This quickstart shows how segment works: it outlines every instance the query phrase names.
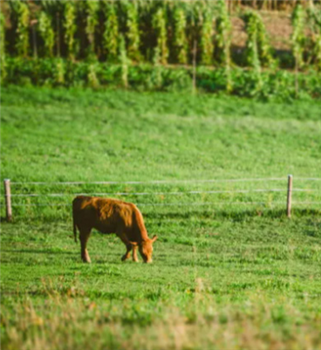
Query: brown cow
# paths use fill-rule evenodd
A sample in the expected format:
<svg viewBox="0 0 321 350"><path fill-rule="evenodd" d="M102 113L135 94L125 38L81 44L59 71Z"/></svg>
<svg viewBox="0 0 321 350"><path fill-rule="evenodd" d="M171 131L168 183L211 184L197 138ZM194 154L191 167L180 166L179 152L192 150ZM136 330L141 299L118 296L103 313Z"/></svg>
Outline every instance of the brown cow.
<svg viewBox="0 0 321 350"><path fill-rule="evenodd" d="M124 261L130 257L131 250L133 250L132 260L137 262L137 246L143 259L147 263L152 262L152 253L153 249L152 244L156 241L157 237L149 238L144 223L142 215L139 210L134 204L115 199L84 196L78 196L73 201L73 221L75 241L77 242L77 227L80 233L79 236L81 243L81 257L84 262L91 263L86 246L92 229L94 228L101 232L106 234L115 233L122 241L126 246L127 250L122 259Z"/></svg>

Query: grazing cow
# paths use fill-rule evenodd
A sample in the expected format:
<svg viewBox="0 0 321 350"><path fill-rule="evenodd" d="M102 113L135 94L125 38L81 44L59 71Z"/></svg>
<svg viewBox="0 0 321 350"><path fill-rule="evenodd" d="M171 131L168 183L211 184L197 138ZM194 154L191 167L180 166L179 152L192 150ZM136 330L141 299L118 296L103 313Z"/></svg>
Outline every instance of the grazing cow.
<svg viewBox="0 0 321 350"><path fill-rule="evenodd" d="M94 228L101 232L106 234L115 233L122 241L126 246L127 250L121 259L124 261L130 257L131 250L133 250L132 259L136 262L138 261L137 254L137 246L145 263L152 263L152 253L153 249L152 244L156 241L157 237L149 238L144 223L142 215L138 208L133 204L110 198L104 198L84 196L78 196L73 201L73 224L75 241L77 242L77 227L81 244L81 257L84 262L91 263L86 246L92 229Z"/></svg>

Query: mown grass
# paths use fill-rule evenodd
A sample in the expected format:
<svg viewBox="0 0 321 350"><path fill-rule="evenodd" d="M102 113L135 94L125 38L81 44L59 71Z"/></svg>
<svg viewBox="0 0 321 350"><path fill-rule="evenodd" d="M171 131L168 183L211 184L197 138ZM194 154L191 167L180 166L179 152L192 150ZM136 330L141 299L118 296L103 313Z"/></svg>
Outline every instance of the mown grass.
<svg viewBox="0 0 321 350"><path fill-rule="evenodd" d="M223 97L153 94L114 91L98 92L78 90L58 90L11 87L2 91L1 128L2 138L1 177L21 182L32 181L129 181L283 177L280 181L273 182L145 184L137 185L120 184L105 186L14 185L12 193L64 193L66 197L13 198L13 204L67 204L50 207L42 206L13 207L14 223L1 223L1 344L6 349L222 349L321 349L321 217L319 204L294 204L293 219L286 219L284 212L285 193L238 193L165 195L169 191L204 190L223 190L286 187L286 174L292 173L295 177L320 177L320 104L297 102L292 105L262 103ZM88 244L92 265L80 263L79 245L73 242L69 203L74 194L79 191L108 192L165 192L161 195L119 197L151 206L140 205L150 235L158 233L159 239L155 244L154 261L151 265L119 261L125 246L113 235L104 236L94 231ZM315 192L294 192L294 201L320 201L320 182L297 179L295 185ZM246 205L250 200L264 204ZM214 204L192 206L207 202ZM176 205L183 202L191 205Z"/></svg>

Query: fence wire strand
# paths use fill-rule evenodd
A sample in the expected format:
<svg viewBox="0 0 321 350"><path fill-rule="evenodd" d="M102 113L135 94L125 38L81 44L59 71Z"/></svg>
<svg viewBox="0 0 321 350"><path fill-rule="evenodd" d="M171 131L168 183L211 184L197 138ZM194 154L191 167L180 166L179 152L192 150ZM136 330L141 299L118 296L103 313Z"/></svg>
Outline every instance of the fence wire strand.
<svg viewBox="0 0 321 350"><path fill-rule="evenodd" d="M287 191L284 189L258 189L254 190L247 190L225 191L187 191L165 192L121 192L99 193L71 193L41 194L11 194L11 197L41 197L39 196L48 197L62 197L75 195L76 196L107 196L111 195L120 196L137 196L160 195L170 195L193 194L204 194L237 193L260 192L282 192Z"/></svg>
<svg viewBox="0 0 321 350"><path fill-rule="evenodd" d="M217 191L186 191L164 192L118 192L96 193L56 193L40 194L36 193L30 194L11 194L10 197L55 197L78 196L108 196L112 195L117 196L145 196L160 195L164 196L168 195L199 194L212 194L235 193L240 193L263 192L286 192L286 189L253 189L251 190L239 190ZM315 192L319 190L313 189L293 189L292 192Z"/></svg>
<svg viewBox="0 0 321 350"><path fill-rule="evenodd" d="M114 185L129 184L133 185L146 184L162 184L193 183L215 183L234 182L238 182L261 181L283 181L287 178L283 177L281 178L255 178L233 179L202 179L180 180L162 180L140 181L107 181L85 182L80 181L78 182L11 182L12 185Z"/></svg>
<svg viewBox="0 0 321 350"><path fill-rule="evenodd" d="M122 184L135 185L146 184L144 185L163 184L167 184L190 183L224 183L235 182L252 182L275 181L286 181L287 177L274 177L272 178L254 178L232 179L202 179L180 180L163 180L141 181L101 181L87 182L83 181L69 182L24 182L10 182L11 185L47 185L51 186L58 185L120 185ZM296 177L295 180L304 181L321 181L321 178Z"/></svg>
<svg viewBox="0 0 321 350"><path fill-rule="evenodd" d="M265 202L200 202L192 203L188 202L166 203L138 203L134 204L140 207L141 206L195 206L218 205L260 205L271 206L276 204L280 204L284 205L287 203L284 201L274 201L269 203ZM61 203L38 203L12 204L13 207L26 207L33 206L31 207L44 206L52 207L65 206L70 206L71 208L71 203L59 202ZM320 205L321 202L315 201L311 202L302 201L304 202L296 201L291 204L305 204L309 205L316 204Z"/></svg>

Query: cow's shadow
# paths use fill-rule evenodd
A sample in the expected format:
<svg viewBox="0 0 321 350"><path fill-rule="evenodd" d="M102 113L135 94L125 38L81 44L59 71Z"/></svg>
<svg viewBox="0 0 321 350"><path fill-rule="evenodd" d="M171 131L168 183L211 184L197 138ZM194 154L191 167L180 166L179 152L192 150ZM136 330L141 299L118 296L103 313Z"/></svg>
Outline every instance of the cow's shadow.
<svg viewBox="0 0 321 350"><path fill-rule="evenodd" d="M52 254L71 255L75 255L75 252L67 251L58 251L46 249L37 249L39 250L33 249L1 249L1 252L10 253L18 253L37 254Z"/></svg>

